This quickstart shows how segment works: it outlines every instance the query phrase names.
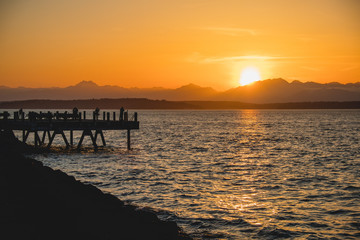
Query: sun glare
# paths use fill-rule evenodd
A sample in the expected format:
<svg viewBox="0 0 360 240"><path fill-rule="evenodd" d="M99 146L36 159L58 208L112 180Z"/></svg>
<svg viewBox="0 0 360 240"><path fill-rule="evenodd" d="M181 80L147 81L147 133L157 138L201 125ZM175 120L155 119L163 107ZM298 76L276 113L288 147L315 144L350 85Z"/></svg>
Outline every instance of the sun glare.
<svg viewBox="0 0 360 240"><path fill-rule="evenodd" d="M261 79L260 74L257 68L253 67L247 67L242 71L239 82L241 86L247 85L260 80Z"/></svg>

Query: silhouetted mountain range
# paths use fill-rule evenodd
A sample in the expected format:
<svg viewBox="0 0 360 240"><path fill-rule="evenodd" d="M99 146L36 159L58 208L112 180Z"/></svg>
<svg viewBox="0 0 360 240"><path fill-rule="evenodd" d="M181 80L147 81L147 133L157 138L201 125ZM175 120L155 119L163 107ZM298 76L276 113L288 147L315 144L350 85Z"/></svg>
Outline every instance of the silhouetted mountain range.
<svg viewBox="0 0 360 240"><path fill-rule="evenodd" d="M303 83L299 81L294 81L290 83L282 79L270 79L256 82L250 85L233 88L223 92L217 91L209 87L202 87L191 84L174 89L156 88L125 88L117 86L100 86L91 81L83 81L73 86L62 88L23 88L25 87L13 88L0 86L0 101L24 100L33 99L67 100L76 99L122 98L135 98L162 99L170 101L232 101L252 103L282 103L293 102L344 101L360 101L360 82L344 84L334 82L325 84L310 82Z"/></svg>

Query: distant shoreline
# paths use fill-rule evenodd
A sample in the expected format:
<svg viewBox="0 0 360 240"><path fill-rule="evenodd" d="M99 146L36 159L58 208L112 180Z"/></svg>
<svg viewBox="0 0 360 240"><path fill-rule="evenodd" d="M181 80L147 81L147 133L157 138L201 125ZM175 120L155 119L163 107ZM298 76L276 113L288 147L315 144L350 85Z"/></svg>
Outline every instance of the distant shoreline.
<svg viewBox="0 0 360 240"><path fill-rule="evenodd" d="M251 109L360 109L360 101L332 102L300 102L278 103L271 103L261 104L247 103L232 101L178 101L154 100L143 98L119 98L115 99L105 98L100 99L90 99L68 100L37 100L5 101L0 102L0 109L17 109L21 108L26 109L71 109L75 107L82 109L93 109L97 107L104 109L116 109L123 107L127 109L131 109L174 110L180 109L187 110L202 110Z"/></svg>

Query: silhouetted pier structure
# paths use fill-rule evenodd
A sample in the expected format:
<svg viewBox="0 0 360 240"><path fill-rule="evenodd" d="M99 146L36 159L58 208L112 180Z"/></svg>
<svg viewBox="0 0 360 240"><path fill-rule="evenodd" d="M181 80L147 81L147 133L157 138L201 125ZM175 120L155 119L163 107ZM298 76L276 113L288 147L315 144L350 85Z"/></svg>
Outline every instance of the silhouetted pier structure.
<svg viewBox="0 0 360 240"><path fill-rule="evenodd" d="M139 129L139 124L136 111L130 119L128 112L121 108L118 116L115 112L103 112L100 115L100 111L98 108L92 112L92 118L87 119L86 111L80 112L75 107L72 112L57 112L35 112L31 111L26 115L22 109L13 113L13 118L11 118L11 114L6 111L0 113L0 131L12 132L17 130L22 131L22 139L25 144L31 132L34 134L34 143L35 147L38 147L46 145L50 148L56 135L61 135L67 148L74 145L74 139L73 135L74 131L82 131L80 139L76 148L80 148L83 142L85 136L89 136L94 147L97 148L97 139L99 135L101 137L102 145L107 146L103 132L105 130L127 130L127 148L131 150L130 131L134 129ZM68 140L65 134L65 131L69 131L70 139Z"/></svg>

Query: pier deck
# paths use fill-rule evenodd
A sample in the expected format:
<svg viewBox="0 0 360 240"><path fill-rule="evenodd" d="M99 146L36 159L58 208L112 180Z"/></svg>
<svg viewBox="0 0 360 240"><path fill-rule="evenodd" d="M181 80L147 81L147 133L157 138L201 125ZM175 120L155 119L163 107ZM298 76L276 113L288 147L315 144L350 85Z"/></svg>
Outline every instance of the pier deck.
<svg viewBox="0 0 360 240"><path fill-rule="evenodd" d="M73 113L48 112L44 113L30 112L26 114L21 110L14 113L13 119L7 111L0 113L0 130L11 132L18 130L23 132L23 142L26 142L30 133L34 133L34 143L36 147L44 145L47 137L47 147L50 147L56 135L60 134L62 137L67 147L73 146L73 131L83 131L77 147L80 148L85 136L89 136L91 139L94 147L97 148L97 144L96 141L99 134L103 145L106 146L105 138L103 134L103 130L127 130L127 148L130 149L130 131L132 130L139 129L139 122L137 119L137 113L135 112L132 118L128 120L128 113L122 109L118 116L114 111L112 114L112 118L110 118L110 112L102 112L102 119L100 119L101 114L98 109L92 112L92 119L86 119L86 113L84 110L83 115L74 108ZM70 142L68 141L64 131L70 131ZM42 134L40 139L41 132Z"/></svg>

